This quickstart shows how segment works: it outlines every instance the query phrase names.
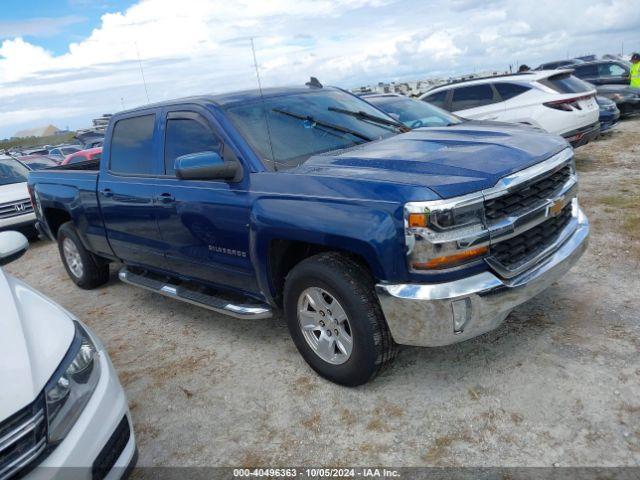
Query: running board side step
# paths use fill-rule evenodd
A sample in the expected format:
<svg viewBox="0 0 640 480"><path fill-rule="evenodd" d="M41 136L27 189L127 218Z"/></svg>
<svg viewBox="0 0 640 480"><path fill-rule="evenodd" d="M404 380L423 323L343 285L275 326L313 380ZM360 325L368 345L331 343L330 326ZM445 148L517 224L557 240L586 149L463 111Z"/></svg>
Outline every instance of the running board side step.
<svg viewBox="0 0 640 480"><path fill-rule="evenodd" d="M272 308L266 304L258 303L236 304L229 301L220 296L216 296L191 289L187 287L160 280L141 274L134 273L123 267L119 272L119 279L125 283L140 287L153 292L178 300L189 303L226 315L241 319L263 319L272 317Z"/></svg>

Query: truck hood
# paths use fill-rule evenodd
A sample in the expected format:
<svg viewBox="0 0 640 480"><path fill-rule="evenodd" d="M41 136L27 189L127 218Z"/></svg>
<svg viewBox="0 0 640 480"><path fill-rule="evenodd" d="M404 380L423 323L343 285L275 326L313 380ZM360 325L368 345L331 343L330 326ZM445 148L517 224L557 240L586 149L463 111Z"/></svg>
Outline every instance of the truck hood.
<svg viewBox="0 0 640 480"><path fill-rule="evenodd" d="M567 142L561 137L544 133L521 126L483 122L468 121L458 125L439 128L424 128L347 149L314 156L295 170L295 173L338 177L406 184L423 187L427 187L443 198L448 198L466 194L494 186L500 178L540 162L568 147Z"/></svg>
<svg viewBox="0 0 640 480"><path fill-rule="evenodd" d="M29 195L26 182L21 182L23 183L18 183L0 186L0 204L18 201L21 200L29 199Z"/></svg>
<svg viewBox="0 0 640 480"><path fill-rule="evenodd" d="M0 304L2 308L0 319L0 386L0 422L33 401L34 401L58 366L71 344L75 330L74 324L68 313L56 304L22 282L6 274L0 268Z"/></svg>

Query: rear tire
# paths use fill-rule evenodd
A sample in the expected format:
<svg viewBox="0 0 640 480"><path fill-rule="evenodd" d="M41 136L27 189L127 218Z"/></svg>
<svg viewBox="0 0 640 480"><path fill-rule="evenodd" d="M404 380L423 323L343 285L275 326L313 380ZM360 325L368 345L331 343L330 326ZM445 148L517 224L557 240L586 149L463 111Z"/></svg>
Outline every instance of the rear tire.
<svg viewBox="0 0 640 480"><path fill-rule="evenodd" d="M93 289L108 282L109 278L109 265L104 261L96 257L85 249L80 239L72 222L67 222L60 226L57 237L59 251L62 262L69 276L76 285L84 289Z"/></svg>
<svg viewBox="0 0 640 480"><path fill-rule="evenodd" d="M284 312L293 341L306 362L320 375L336 383L347 386L356 386L366 383L382 371L396 357L398 349L391 336L374 290L374 282L368 270L347 256L336 252L329 252L313 256L299 263L287 275L284 292Z"/></svg>

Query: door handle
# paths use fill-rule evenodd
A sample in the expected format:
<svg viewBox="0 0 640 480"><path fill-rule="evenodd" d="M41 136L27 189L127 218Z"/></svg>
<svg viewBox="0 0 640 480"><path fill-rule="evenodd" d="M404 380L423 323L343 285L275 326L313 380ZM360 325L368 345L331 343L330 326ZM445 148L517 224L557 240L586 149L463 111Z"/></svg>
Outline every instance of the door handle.
<svg viewBox="0 0 640 480"><path fill-rule="evenodd" d="M112 197L113 195L112 189L106 188L102 190L101 193L104 197Z"/></svg>
<svg viewBox="0 0 640 480"><path fill-rule="evenodd" d="M167 203L172 203L175 201L175 197L172 194L168 193L161 193L163 194L158 195L157 199L160 203L169 204Z"/></svg>

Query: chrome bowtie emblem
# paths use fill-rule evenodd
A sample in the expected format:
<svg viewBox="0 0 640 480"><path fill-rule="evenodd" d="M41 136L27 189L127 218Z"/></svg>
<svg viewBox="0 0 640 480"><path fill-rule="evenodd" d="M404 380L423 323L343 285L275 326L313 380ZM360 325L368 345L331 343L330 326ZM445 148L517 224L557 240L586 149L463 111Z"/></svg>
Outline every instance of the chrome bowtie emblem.
<svg viewBox="0 0 640 480"><path fill-rule="evenodd" d="M564 197L560 197L562 198L557 199L547 207L547 217L554 217L560 214L560 213L563 209L564 205Z"/></svg>

